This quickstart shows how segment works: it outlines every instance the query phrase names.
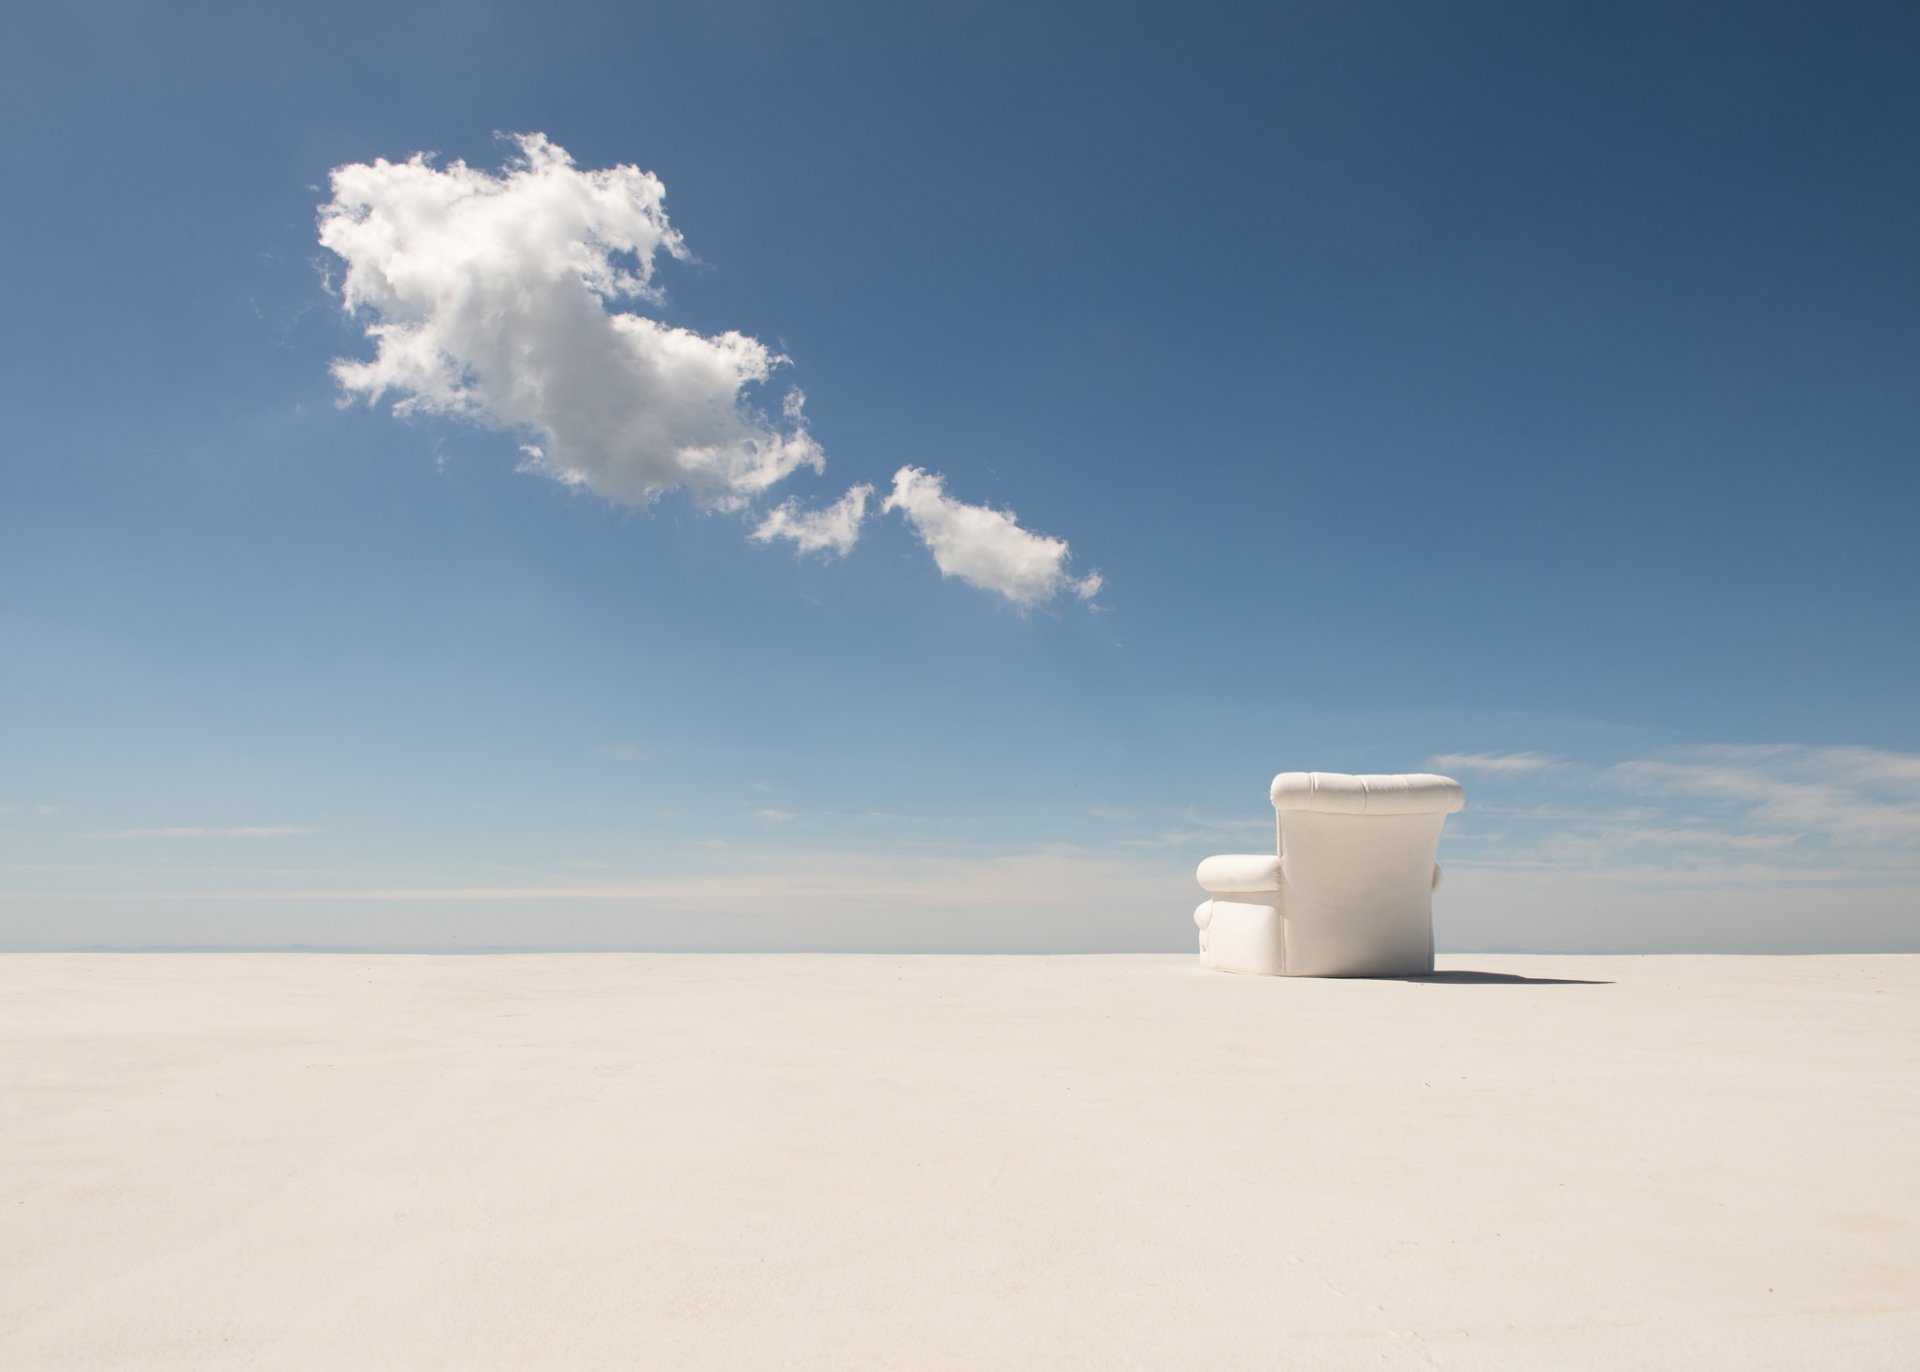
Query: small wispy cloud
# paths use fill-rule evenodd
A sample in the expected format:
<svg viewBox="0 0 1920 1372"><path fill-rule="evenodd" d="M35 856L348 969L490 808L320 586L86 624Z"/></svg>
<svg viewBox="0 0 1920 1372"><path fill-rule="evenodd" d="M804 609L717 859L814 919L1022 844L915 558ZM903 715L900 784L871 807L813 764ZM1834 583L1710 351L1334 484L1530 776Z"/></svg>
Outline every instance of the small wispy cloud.
<svg viewBox="0 0 1920 1372"><path fill-rule="evenodd" d="M1013 512L960 502L947 494L942 476L911 466L899 469L884 509L900 512L931 553L942 574L1003 595L1024 608L1047 602L1065 591L1083 600L1091 600L1104 584L1098 571L1075 579L1066 570L1071 554L1066 541L1024 529Z"/></svg>
<svg viewBox="0 0 1920 1372"><path fill-rule="evenodd" d="M1243 847L1264 841L1269 843L1275 834L1272 819L1216 821L1192 827L1170 827L1135 836L1116 839L1115 846L1124 849L1181 848L1234 846Z"/></svg>
<svg viewBox="0 0 1920 1372"><path fill-rule="evenodd" d="M1717 765L1775 771L1868 789L1886 787L1898 793L1920 795L1920 756L1857 746L1812 747L1781 744L1760 745L1697 745L1670 750L1676 758Z"/></svg>
<svg viewBox="0 0 1920 1372"><path fill-rule="evenodd" d="M1868 748L1765 744L1674 747L1608 764L1580 764L1529 753L1450 754L1432 759L1433 765L1480 773L1494 797L1467 813L1501 818L1503 834L1485 836L1475 855L1484 865L1603 871L1665 871L1675 877L1707 871L1819 871L1888 872L1920 869L1920 756ZM1527 788L1537 782L1552 786L1552 799L1526 803Z"/></svg>
<svg viewBox="0 0 1920 1372"><path fill-rule="evenodd" d="M291 837L315 834L323 831L313 827L287 825L210 827L206 826L171 826L129 829L113 832L110 837L125 839L214 839L233 838L254 839Z"/></svg>
<svg viewBox="0 0 1920 1372"><path fill-rule="evenodd" d="M765 543L778 539L792 542L800 553L822 552L845 557L856 544L874 487L861 483L853 487L835 503L817 510L803 510L795 500L788 500L768 513L750 536Z"/></svg>
<svg viewBox="0 0 1920 1372"><path fill-rule="evenodd" d="M1517 775L1545 771L1558 765L1557 759L1534 752L1513 752L1509 753L1450 753L1438 755L1430 759L1428 765L1443 773L1461 772L1500 775Z"/></svg>
<svg viewBox="0 0 1920 1372"><path fill-rule="evenodd" d="M791 821L796 817L793 813L779 809L765 808L754 812L756 818L773 823L786 823Z"/></svg>
<svg viewBox="0 0 1920 1372"><path fill-rule="evenodd" d="M1747 809L1754 821L1769 827L1813 833L1852 847L1883 844L1920 845L1920 765L1920 758L1863 749L1812 749L1774 747L1688 748L1669 758L1632 760L1607 769L1606 779L1629 790L1717 802Z"/></svg>

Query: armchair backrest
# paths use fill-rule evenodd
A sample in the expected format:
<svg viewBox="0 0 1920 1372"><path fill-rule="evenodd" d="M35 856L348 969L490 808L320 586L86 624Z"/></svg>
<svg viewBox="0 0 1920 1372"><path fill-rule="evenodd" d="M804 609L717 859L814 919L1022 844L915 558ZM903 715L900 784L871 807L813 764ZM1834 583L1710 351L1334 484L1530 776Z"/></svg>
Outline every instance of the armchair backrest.
<svg viewBox="0 0 1920 1372"><path fill-rule="evenodd" d="M1425 774L1367 776L1321 773L1281 773L1270 793L1276 810L1278 854L1285 887L1289 946L1314 947L1313 958L1332 968L1369 964L1384 957L1416 969L1431 966L1431 901L1438 841L1447 815L1463 808L1463 789L1450 778Z"/></svg>
<svg viewBox="0 0 1920 1372"><path fill-rule="evenodd" d="M1295 909L1303 903L1335 909L1377 911L1383 906L1405 906L1427 910L1444 813L1378 816L1295 812L1278 815L1280 866Z"/></svg>

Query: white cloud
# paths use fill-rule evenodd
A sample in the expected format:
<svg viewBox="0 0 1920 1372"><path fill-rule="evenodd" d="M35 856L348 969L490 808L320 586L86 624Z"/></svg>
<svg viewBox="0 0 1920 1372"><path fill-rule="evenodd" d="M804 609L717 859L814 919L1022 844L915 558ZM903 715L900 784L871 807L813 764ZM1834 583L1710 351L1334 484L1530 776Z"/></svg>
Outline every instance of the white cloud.
<svg viewBox="0 0 1920 1372"><path fill-rule="evenodd" d="M1920 756L1856 746L1820 747L1774 744L1770 745L1701 745L1673 750L1681 758L1726 765L1785 770L1803 776L1817 776L1843 784L1871 789L1888 787L1920 796Z"/></svg>
<svg viewBox="0 0 1920 1372"><path fill-rule="evenodd" d="M930 552L943 576L955 576L977 587L998 592L1023 607L1044 603L1063 591L1091 600L1103 583L1098 572L1075 579L1065 571L1071 553L1066 541L1023 529L1012 512L959 502L946 494L942 476L909 465L896 471L893 489L883 508L900 511Z"/></svg>
<svg viewBox="0 0 1920 1372"><path fill-rule="evenodd" d="M1769 744L1676 747L1602 766L1550 761L1549 766L1508 765L1533 754L1450 755L1432 760L1470 771L1478 760L1490 804L1472 794L1457 838L1472 845L1479 865L1614 874L1625 870L1665 872L1672 880L1699 880L1702 873L1746 870L1762 881L1775 871L1880 873L1920 871L1920 757L1882 750ZM1511 803L1537 782L1553 787L1552 803L1527 805ZM1475 832L1481 819L1491 817L1498 831Z"/></svg>
<svg viewBox="0 0 1920 1372"><path fill-rule="evenodd" d="M731 331L708 337L613 305L657 300L653 276L657 254L686 260L691 254L666 217L662 181L632 165L581 171L565 151L537 133L517 137L518 154L499 175L458 162L439 168L425 155L340 166L331 173L332 198L320 210L319 241L346 263L340 292L346 308L366 318L373 359L336 361L333 371L346 393L373 401L392 396L395 410L455 415L526 436L524 467L614 501L641 506L661 491L684 485L716 508L736 509L801 467L823 468L823 453L805 428L800 391L788 391L778 422L756 409L746 393L787 360L754 338Z"/></svg>
<svg viewBox="0 0 1920 1372"><path fill-rule="evenodd" d="M585 171L541 133L516 136L517 154L497 173L456 161L439 167L428 154L338 166L331 174L331 198L319 210L319 241L345 264L339 296L374 346L371 359L337 359L332 371L346 396L391 403L396 414L441 413L511 433L520 440L521 469L626 505L643 506L663 491L683 487L711 508L741 513L799 469L824 470L825 456L807 428L802 391L788 389L777 417L768 417L751 396L788 359L738 331L706 335L662 323L638 308L659 302L654 268L660 256L689 261L691 252L667 219L663 182L632 165ZM1091 600L1101 576L1069 577L1067 543L1020 528L1012 513L952 500L938 475L905 466L884 508L902 511L942 571L1031 607L1064 591ZM797 552L847 556L859 538L875 488L861 483L824 508L808 509L789 499L761 517L751 537L791 543Z"/></svg>
<svg viewBox="0 0 1920 1372"><path fill-rule="evenodd" d="M750 536L759 541L790 540L801 553L826 552L843 557L849 553L857 541L874 487L862 483L853 487L833 505L807 512L791 499L769 512Z"/></svg>
<svg viewBox="0 0 1920 1372"><path fill-rule="evenodd" d="M270 838L310 835L321 831L309 827L286 825L217 827L181 826L130 829L116 832L112 837L136 839Z"/></svg>
<svg viewBox="0 0 1920 1372"><path fill-rule="evenodd" d="M1810 833L1846 846L1920 846L1920 757L1860 748L1802 748L1785 745L1681 748L1668 757L1628 761L1609 769L1606 775L1614 783L1642 793L1687 797L1746 809L1755 823L1769 828Z"/></svg>
<svg viewBox="0 0 1920 1372"><path fill-rule="evenodd" d="M1557 765L1555 758L1532 752L1500 753L1454 753L1438 755L1429 760L1429 765L1444 773L1457 771L1486 773L1500 775L1514 775L1542 771Z"/></svg>

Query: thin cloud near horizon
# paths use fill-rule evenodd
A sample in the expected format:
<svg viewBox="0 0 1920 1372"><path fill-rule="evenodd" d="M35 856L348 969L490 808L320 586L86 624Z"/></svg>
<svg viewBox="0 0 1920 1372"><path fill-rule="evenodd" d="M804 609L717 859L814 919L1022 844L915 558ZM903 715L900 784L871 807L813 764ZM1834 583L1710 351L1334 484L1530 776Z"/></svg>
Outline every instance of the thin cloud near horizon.
<svg viewBox="0 0 1920 1372"><path fill-rule="evenodd" d="M248 826L170 826L131 828L114 832L107 837L126 839L274 838L304 836L323 832L314 827L291 825L252 825Z"/></svg>
<svg viewBox="0 0 1920 1372"><path fill-rule="evenodd" d="M1542 832L1524 838L1501 830L1462 837L1500 849L1500 860L1517 865L1606 866L1639 849L1674 853L1673 870L1700 865L1712 854L1768 852L1777 864L1819 866L1839 851L1877 871L1920 871L1920 756L1854 746L1700 744L1676 746L1608 763L1582 763L1535 753L1449 753L1430 757L1428 765L1476 776L1498 796L1524 795L1536 786L1555 800L1535 805L1493 803L1468 809L1520 829L1547 820Z"/></svg>

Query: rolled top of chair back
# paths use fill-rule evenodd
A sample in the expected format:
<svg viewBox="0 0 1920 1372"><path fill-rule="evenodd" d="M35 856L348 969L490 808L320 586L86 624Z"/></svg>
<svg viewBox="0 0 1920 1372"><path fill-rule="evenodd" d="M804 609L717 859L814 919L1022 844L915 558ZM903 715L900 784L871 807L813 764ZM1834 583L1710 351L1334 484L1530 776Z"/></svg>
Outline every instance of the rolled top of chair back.
<svg viewBox="0 0 1920 1372"><path fill-rule="evenodd" d="M1463 788L1454 778L1431 774L1356 775L1318 772L1284 772L1275 777L1269 794L1277 812L1304 812L1356 815L1452 814L1464 806Z"/></svg>

